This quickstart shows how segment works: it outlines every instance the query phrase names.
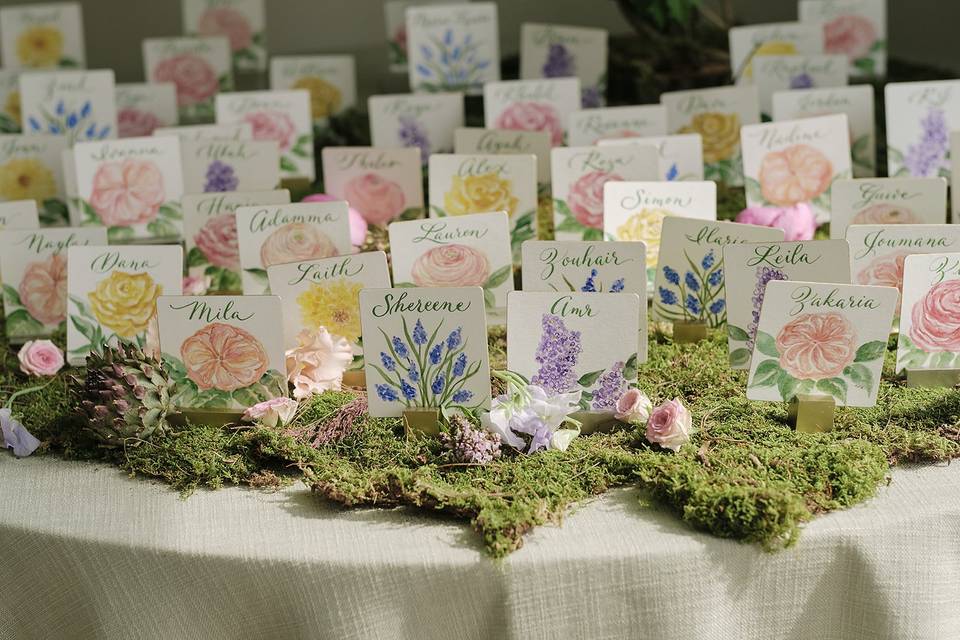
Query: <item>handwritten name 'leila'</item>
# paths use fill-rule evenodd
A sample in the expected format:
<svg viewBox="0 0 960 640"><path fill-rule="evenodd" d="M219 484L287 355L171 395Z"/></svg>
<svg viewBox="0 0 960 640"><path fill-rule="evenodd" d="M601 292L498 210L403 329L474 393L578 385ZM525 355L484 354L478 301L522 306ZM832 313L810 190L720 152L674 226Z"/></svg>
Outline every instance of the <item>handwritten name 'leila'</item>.
<svg viewBox="0 0 960 640"><path fill-rule="evenodd" d="M802 244L798 244L790 248L777 244L754 246L754 253L747 261L747 266L753 267L761 265L768 265L774 267L781 267L787 265L813 265L821 259L822 255L812 256Z"/></svg>

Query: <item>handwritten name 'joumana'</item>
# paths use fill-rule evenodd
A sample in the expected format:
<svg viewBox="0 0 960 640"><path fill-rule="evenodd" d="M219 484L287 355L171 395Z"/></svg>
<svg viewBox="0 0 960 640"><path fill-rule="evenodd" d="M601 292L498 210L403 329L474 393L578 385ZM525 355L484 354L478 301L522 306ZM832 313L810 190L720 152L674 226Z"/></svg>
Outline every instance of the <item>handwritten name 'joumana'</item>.
<svg viewBox="0 0 960 640"><path fill-rule="evenodd" d="M863 246L854 257L860 259L877 253L879 249L894 249L898 248L919 249L934 249L950 247L956 243L956 239L944 236L927 236L919 235L911 237L886 237L886 229L881 229L868 233L863 239Z"/></svg>
<svg viewBox="0 0 960 640"><path fill-rule="evenodd" d="M262 232L273 227L294 223L321 224L336 222L340 217L329 212L321 214L304 214L286 213L279 209L264 209L257 210L250 221L249 228L252 233Z"/></svg>
<svg viewBox="0 0 960 640"><path fill-rule="evenodd" d="M551 278L558 267L562 268L569 267L588 268L612 266L618 266L635 261L631 258L625 258L619 255L616 250L605 251L597 255L595 245L587 245L583 251L573 255L567 252L561 254L558 247L549 247L540 252L538 258L545 265L540 274L541 280L545 281Z"/></svg>
<svg viewBox="0 0 960 640"><path fill-rule="evenodd" d="M235 303L231 300L222 305L212 306L206 302L201 300L195 300L179 306L173 305L169 305L170 310L189 310L187 314L187 320L199 320L206 323L217 321L246 321L255 316L255 312L244 314L235 309Z"/></svg>
<svg viewBox="0 0 960 640"><path fill-rule="evenodd" d="M379 318L398 313L414 312L419 313L433 312L448 313L461 313L467 311L472 306L472 302L464 300L457 301L419 298L408 301L408 292L403 292L396 296L391 293L385 294L382 303L373 306L371 310L373 316Z"/></svg>
<svg viewBox="0 0 960 640"><path fill-rule="evenodd" d="M839 293L838 289L834 288L825 294L821 291L817 291L808 285L803 285L793 290L791 298L795 304L789 312L789 316L795 316L801 313L808 307L837 309L842 310L852 310L859 309L874 310L880 308L880 303L875 299L866 295L853 295L845 296Z"/></svg>
<svg viewBox="0 0 960 640"><path fill-rule="evenodd" d="M288 281L288 285L296 285L305 281L316 282L321 282L335 278L345 277L354 278L364 270L364 263L353 264L353 259L348 256L334 263L325 266L314 263L301 263L297 265L297 273L292 279Z"/></svg>
<svg viewBox="0 0 960 640"><path fill-rule="evenodd" d="M447 244L448 242L466 239L472 239L479 240L485 237L489 232L489 228L471 228L458 225L449 230L446 222L432 222L430 223L424 223L420 225L420 235L413 236L412 243L428 242L432 242L436 244Z"/></svg>

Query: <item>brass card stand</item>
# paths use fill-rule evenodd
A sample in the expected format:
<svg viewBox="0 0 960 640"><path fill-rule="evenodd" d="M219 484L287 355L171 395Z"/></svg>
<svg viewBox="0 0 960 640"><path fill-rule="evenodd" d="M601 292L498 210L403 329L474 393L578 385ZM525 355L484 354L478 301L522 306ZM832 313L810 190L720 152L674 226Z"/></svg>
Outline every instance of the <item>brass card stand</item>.
<svg viewBox="0 0 960 640"><path fill-rule="evenodd" d="M439 421L439 410L436 408L414 408L404 410L402 415L403 419L405 434L407 438L424 437L438 437L440 432Z"/></svg>
<svg viewBox="0 0 960 640"><path fill-rule="evenodd" d="M678 344L687 344L699 342L705 340L708 335L708 327L706 323L700 322L674 322L673 329L674 342Z"/></svg>
<svg viewBox="0 0 960 640"><path fill-rule="evenodd" d="M960 385L960 369L907 369L907 387L924 387L928 388L945 387L955 387Z"/></svg>
<svg viewBox="0 0 960 640"><path fill-rule="evenodd" d="M239 421L243 414L243 410L225 409L192 409L180 408L179 413L191 423L197 425L220 426Z"/></svg>
<svg viewBox="0 0 960 640"><path fill-rule="evenodd" d="M361 368L356 370L351 370L344 372L342 380L342 385L347 387L362 388L366 388L365 371Z"/></svg>
<svg viewBox="0 0 960 640"><path fill-rule="evenodd" d="M305 196L310 194L311 190L311 181L307 178L285 178L281 180L280 188L287 189L290 191L292 202L299 202Z"/></svg>
<svg viewBox="0 0 960 640"><path fill-rule="evenodd" d="M789 401L788 414L791 425L799 432L812 433L826 432L832 430L835 416L836 402L833 396L813 394L799 394Z"/></svg>

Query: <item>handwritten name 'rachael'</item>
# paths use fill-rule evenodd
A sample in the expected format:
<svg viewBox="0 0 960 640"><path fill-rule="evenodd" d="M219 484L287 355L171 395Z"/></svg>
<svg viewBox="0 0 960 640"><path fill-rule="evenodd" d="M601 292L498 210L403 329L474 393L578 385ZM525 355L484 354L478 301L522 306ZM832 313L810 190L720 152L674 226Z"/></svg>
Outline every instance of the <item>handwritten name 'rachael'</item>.
<svg viewBox="0 0 960 640"><path fill-rule="evenodd" d="M351 257L347 257L331 265L324 266L314 263L301 263L297 265L297 275L288 281L288 285L298 285L306 280L312 282L322 282L333 278L346 277L351 278L356 276L363 271L364 267L362 263L354 265Z"/></svg>
<svg viewBox="0 0 960 640"><path fill-rule="evenodd" d="M754 255L747 259L747 266L753 267L765 264L774 267L780 267L785 265L814 264L823 257L819 255L814 257L799 243L788 250L784 245L772 244L770 245L762 245L754 247Z"/></svg>
<svg viewBox="0 0 960 640"><path fill-rule="evenodd" d="M458 225L448 229L447 223L443 222L434 222L432 223L425 223L420 225L420 235L413 236L412 243L428 242L432 242L436 244L447 244L448 242L466 239L472 239L479 240L485 237L489 232L489 228L475 228L465 227Z"/></svg>
<svg viewBox="0 0 960 640"><path fill-rule="evenodd" d="M915 199L921 195L919 192L908 192L899 187L889 189L885 189L879 184L871 182L859 184L859 192L860 200L854 204L854 208L861 209L866 207L876 202L897 202Z"/></svg>
<svg viewBox="0 0 960 640"><path fill-rule="evenodd" d="M885 228L866 234L863 240L863 246L854 258L860 259L876 253L881 249L909 248L918 249L933 249L950 247L956 243L956 239L944 236L924 236L920 235L911 237L887 237Z"/></svg>
<svg viewBox="0 0 960 640"><path fill-rule="evenodd" d="M573 255L566 252L562 255L557 247L550 247L543 250L537 258L545 265L540 275L541 279L545 281L552 277L558 267L567 267L590 268L604 266L618 266L635 261L631 258L624 258L618 255L616 250L606 251L600 254L595 254L596 250L594 245L589 245L580 253Z"/></svg>
<svg viewBox="0 0 960 640"><path fill-rule="evenodd" d="M791 298L795 304L789 312L789 316L795 316L803 312L807 307L820 308L827 308L843 310L852 310L859 309L874 310L880 308L880 304L877 300L866 295L857 295L843 296L836 287L825 293L816 291L807 284L794 290L791 294Z"/></svg>
<svg viewBox="0 0 960 640"><path fill-rule="evenodd" d="M931 263L930 270L936 274L935 278L932 284L937 284L943 281L949 276L953 276L960 277L960 258L953 258L948 256L944 256Z"/></svg>
<svg viewBox="0 0 960 640"><path fill-rule="evenodd" d="M112 251L101 254L92 260L90 266L91 270L97 273L105 273L117 269L121 269L129 271L142 271L157 268L159 264L146 260L126 257L123 257L120 252Z"/></svg>
<svg viewBox="0 0 960 640"><path fill-rule="evenodd" d="M206 323L218 321L246 321L255 316L254 312L247 314L243 314L237 310L233 301L227 301L224 305L212 306L205 301L195 300L179 306L173 305L169 305L170 310L189 310L187 314L187 320L199 320Z"/></svg>
<svg viewBox="0 0 960 640"><path fill-rule="evenodd" d="M304 214L286 213L281 209L259 209L252 218L249 225L250 231L255 233L264 231L274 227L292 223L324 224L336 222L340 217L329 212L322 214Z"/></svg>
<svg viewBox="0 0 960 640"><path fill-rule="evenodd" d="M408 292L403 292L397 296L391 293L385 294L382 304L374 305L371 311L374 317L380 318L397 313L415 312L420 313L430 312L451 313L461 313L470 309L472 302L463 300L458 301L417 298L408 302Z"/></svg>
<svg viewBox="0 0 960 640"><path fill-rule="evenodd" d="M581 317L594 317L596 313L588 302L581 306L574 304L572 296L564 296L554 301L550 308L550 313L564 317L574 316Z"/></svg>

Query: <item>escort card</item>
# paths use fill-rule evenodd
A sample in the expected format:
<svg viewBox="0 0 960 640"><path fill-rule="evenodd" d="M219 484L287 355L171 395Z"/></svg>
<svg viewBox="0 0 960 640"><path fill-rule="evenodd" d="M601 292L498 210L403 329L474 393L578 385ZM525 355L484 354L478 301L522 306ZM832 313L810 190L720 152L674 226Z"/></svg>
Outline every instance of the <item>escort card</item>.
<svg viewBox="0 0 960 640"><path fill-rule="evenodd" d="M413 148L381 149L370 147L338 147L328 146L322 150L324 189L327 194L346 201L370 224L385 226L393 220L422 218L424 205L421 158L419 150Z"/></svg>
<svg viewBox="0 0 960 640"><path fill-rule="evenodd" d="M0 42L4 67L8 69L29 69L59 67L64 68L83 68L85 64L85 48L81 4L66 2L16 6L0 8Z"/></svg>
<svg viewBox="0 0 960 640"><path fill-rule="evenodd" d="M69 220L80 220L80 210L73 149L69 148L61 150L61 165L68 212Z"/></svg>
<svg viewBox="0 0 960 640"><path fill-rule="evenodd" d="M728 343L730 364L733 369L748 369L756 338L756 334L767 283L774 280L788 280L845 284L850 284L850 268L849 245L843 240L735 244L723 247L726 298L728 311Z"/></svg>
<svg viewBox="0 0 960 640"><path fill-rule="evenodd" d="M362 289L359 294L365 354L365 373L369 395L369 414L374 417L400 417L405 410L421 407L468 410L489 408L491 391L483 294L479 287L441 289L424 288Z"/></svg>
<svg viewBox="0 0 960 640"><path fill-rule="evenodd" d="M173 82L176 87L181 122L212 122L214 118L214 97L221 91L233 91L234 85L231 65L230 46L228 38L220 36L189 38L152 38L143 40L144 76L148 82Z"/></svg>
<svg viewBox="0 0 960 640"><path fill-rule="evenodd" d="M278 145L280 156L280 173L282 178L306 178L313 182L315 174L312 119L310 113L309 93L305 90L285 91L255 91L220 94L216 95L216 120L218 124L246 122L252 125L253 140L274 142Z"/></svg>
<svg viewBox="0 0 960 640"><path fill-rule="evenodd" d="M346 339L351 345L354 357L351 369L363 369L359 292L365 288L389 288L391 284L385 252L376 251L272 266L267 269L271 291L280 297L283 309L285 348L290 349L297 345L297 337L302 330L314 331L322 327L332 334Z"/></svg>
<svg viewBox="0 0 960 640"><path fill-rule="evenodd" d="M951 190L951 202L952 222L955 224L960 224L960 188ZM950 137L951 153L951 157L960 157L960 132L951 132ZM960 162L956 163L951 163L952 171L952 183L960 185Z"/></svg>
<svg viewBox="0 0 960 640"><path fill-rule="evenodd" d="M947 182L942 178L871 178L854 180L838 180L834 185L832 195L832 213L830 227L831 238L845 239L848 226L856 224L942 224L946 223L947 201Z"/></svg>
<svg viewBox="0 0 960 640"><path fill-rule="evenodd" d="M74 246L107 244L106 231L102 228L64 228L33 230L0 230L0 272L3 278L3 293L6 335L10 343L17 344L39 337L47 337L62 329L67 316L67 248Z"/></svg>
<svg viewBox="0 0 960 640"><path fill-rule="evenodd" d="M166 239L179 240L183 230L180 200L183 193L183 175L179 140L172 137L147 137L121 140L78 143L74 148L74 162L76 174L80 217L71 221L74 226L101 225L107 227L110 243Z"/></svg>
<svg viewBox="0 0 960 640"><path fill-rule="evenodd" d="M371 96L368 101L372 146L382 148L413 147L420 149L422 163L426 167L430 153L450 153L454 146L454 130L464 125L464 95L460 93L438 93L427 95L412 95L408 94Z"/></svg>
<svg viewBox="0 0 960 640"><path fill-rule="evenodd" d="M278 146L271 141L233 140L213 140L209 141L186 141L181 143L185 189L186 193L269 190L274 188L280 183Z"/></svg>
<svg viewBox="0 0 960 640"><path fill-rule="evenodd" d="M711 329L726 325L728 312L724 282L723 246L753 242L783 242L785 233L780 229L727 222L716 222L669 216L663 219L660 249L655 278L655 298L652 305L654 319L669 322L693 322L706 323Z"/></svg>
<svg viewBox="0 0 960 640"><path fill-rule="evenodd" d="M182 282L182 247L169 245L129 247L85 246L70 247L68 251L67 360L74 365L82 365L91 351L99 353L114 337L136 344L141 349L145 348L147 330L156 313L157 298L162 294L180 295Z"/></svg>
<svg viewBox="0 0 960 640"><path fill-rule="evenodd" d="M667 134L666 109L660 105L613 107L577 110L569 114L569 134L568 145L573 146L588 146L598 144L600 140L634 137L660 136Z"/></svg>
<svg viewBox="0 0 960 640"><path fill-rule="evenodd" d="M407 49L406 8L414 6L432 4L443 4L445 0L386 0L384 4L384 15L388 53L389 70L394 73L401 73L406 74L408 70Z"/></svg>
<svg viewBox="0 0 960 640"><path fill-rule="evenodd" d="M580 407L587 411L613 412L619 398L636 379L639 347L637 328L640 316L640 299L636 294L616 293L515 292L508 299L507 355L508 369L523 376L550 394L581 392Z"/></svg>
<svg viewBox="0 0 960 640"><path fill-rule="evenodd" d="M603 106L605 101L607 70L607 30L547 24L524 23L521 27L520 72L521 79L576 77L580 80L582 106L586 108Z"/></svg>
<svg viewBox="0 0 960 640"><path fill-rule="evenodd" d="M454 140L454 154L515 155L535 155L537 163L537 182L541 185L550 184L551 174L550 156L551 150L550 132L475 128L462 128L455 129Z"/></svg>
<svg viewBox="0 0 960 640"><path fill-rule="evenodd" d="M851 177L851 162L848 121L846 115L840 114L813 118L745 126L741 131L747 206L763 206L790 207L803 202L808 203L816 213L819 221L829 220L831 207L830 194L833 181Z"/></svg>
<svg viewBox="0 0 960 640"><path fill-rule="evenodd" d="M171 82L162 83L116 84L115 98L118 115L118 137L122 138L151 136L157 128L175 126L178 122L178 114L176 85Z"/></svg>
<svg viewBox="0 0 960 640"><path fill-rule="evenodd" d="M270 292L266 269L272 265L338 256L352 253L347 204L342 201L330 201L264 206L252 206L238 207L235 212L239 243L242 283L244 295L256 295Z"/></svg>
<svg viewBox="0 0 960 640"><path fill-rule="evenodd" d="M35 210L39 209L41 219L45 226L66 225L68 219L66 203L66 194L61 156L68 144L64 136L46 135L0 135L0 202L30 200L36 203Z"/></svg>
<svg viewBox="0 0 960 640"><path fill-rule="evenodd" d="M227 140L253 140L253 128L251 124L246 122L220 125L216 124L207 124L170 127L159 127L153 131L154 136L176 136L182 141L214 140L218 139Z"/></svg>
<svg viewBox="0 0 960 640"><path fill-rule="evenodd" d="M869 407L876 404L883 363L898 293L894 288L792 281L771 281L767 287L750 368L747 396L750 400L784 402L802 394L832 396L839 406Z"/></svg>
<svg viewBox="0 0 960 640"><path fill-rule="evenodd" d="M567 139L567 122L570 115L580 107L580 84L577 78L557 78L544 80L516 80L488 83L483 86L485 123L487 127L510 130L543 131L550 133L551 146L562 146Z"/></svg>
<svg viewBox="0 0 960 640"><path fill-rule="evenodd" d="M814 55L823 53L825 40L822 25L796 22L783 22L734 27L729 30L730 53L732 76L737 84L752 84L754 77L753 62L760 57L772 55Z"/></svg>
<svg viewBox="0 0 960 640"><path fill-rule="evenodd" d="M19 133L21 129L21 95L19 89L20 71L0 69L0 133Z"/></svg>
<svg viewBox="0 0 960 640"><path fill-rule="evenodd" d="M434 6L413 6L406 9L406 20L409 84L412 92L460 91L479 96L484 84L500 80L500 63L497 5L491 1Z"/></svg>
<svg viewBox="0 0 960 640"><path fill-rule="evenodd" d="M283 323L280 298L271 296L161 296L157 301L160 344L164 369L175 383L175 394L170 400L180 409L239 413L254 404L276 397L287 397L288 391L283 336L278 329Z"/></svg>
<svg viewBox="0 0 960 640"><path fill-rule="evenodd" d="M638 181L653 181L659 178L659 158L655 148L651 146L622 145L605 147L566 147L553 149L551 156L553 208L556 240L602 240L604 227L604 185L609 182Z"/></svg>
<svg viewBox="0 0 960 640"><path fill-rule="evenodd" d="M636 137L616 139L606 139L596 142L599 147L626 145L651 146L658 151L659 179L665 181L702 181L704 177L704 169L702 139L699 134L681 134L675 135L644 137Z"/></svg>
<svg viewBox="0 0 960 640"><path fill-rule="evenodd" d="M233 293L238 294L242 292L238 237L235 213L237 208L269 205L290 204L290 193L286 189L273 191L213 193L209 194L185 194L182 200L185 241L187 253L186 260L188 274L193 277L209 278L208 293L215 294Z"/></svg>
<svg viewBox="0 0 960 640"><path fill-rule="evenodd" d="M847 60L843 55L812 55L759 56L753 63L754 82L759 92L761 113L769 118L772 114L772 95L779 91L818 88L828 88L845 86L848 82L847 69Z"/></svg>
<svg viewBox="0 0 960 640"><path fill-rule="evenodd" d="M263 71L266 67L266 58L265 35L266 19L265 0L182 0L183 33L192 36L226 36L229 40L229 47L234 69L244 71Z"/></svg>
<svg viewBox="0 0 960 640"><path fill-rule="evenodd" d="M888 83L885 87L885 99L888 177L941 177L950 178L950 161L949 132L960 129L960 79L929 82Z"/></svg>
<svg viewBox="0 0 960 640"><path fill-rule="evenodd" d="M0 203L0 230L7 229L39 229L39 220L36 200L29 200L22 200L8 201Z"/></svg>
<svg viewBox="0 0 960 640"><path fill-rule="evenodd" d="M825 53L845 55L849 62L849 74L853 77L884 77L886 73L886 0L799 0L799 17L802 22L822 24L825 36Z"/></svg>
<svg viewBox="0 0 960 640"><path fill-rule="evenodd" d="M934 254L908 256L904 263L904 281L901 308L896 370L909 369L960 369L960 253L938 253Z"/></svg>
<svg viewBox="0 0 960 640"><path fill-rule="evenodd" d="M759 96L757 89L751 86L734 87L723 87L665 93L661 95L661 103L666 109L668 132L674 134L699 134L702 140L702 147L705 178L734 186L743 185L742 160L740 145L740 129L742 125L760 123Z"/></svg>
<svg viewBox="0 0 960 640"><path fill-rule="evenodd" d="M856 86L819 89L808 89L777 92L773 96L773 121L792 120L838 113L847 114L850 134L853 177L873 177L876 173L875 100L873 85L861 84Z"/></svg>
<svg viewBox="0 0 960 640"><path fill-rule="evenodd" d="M272 56L270 63L270 89L275 90L289 90L304 89L309 92L311 117L315 121L324 121L329 117L356 106L357 98L355 60L351 55L318 55L316 56Z"/></svg>
<svg viewBox="0 0 960 640"><path fill-rule="evenodd" d="M114 74L112 70L95 71L70 71L23 73L19 79L23 132L28 135L43 134L65 136L69 145L78 141L111 138L117 137L117 116L115 103Z"/></svg>

